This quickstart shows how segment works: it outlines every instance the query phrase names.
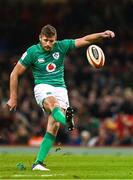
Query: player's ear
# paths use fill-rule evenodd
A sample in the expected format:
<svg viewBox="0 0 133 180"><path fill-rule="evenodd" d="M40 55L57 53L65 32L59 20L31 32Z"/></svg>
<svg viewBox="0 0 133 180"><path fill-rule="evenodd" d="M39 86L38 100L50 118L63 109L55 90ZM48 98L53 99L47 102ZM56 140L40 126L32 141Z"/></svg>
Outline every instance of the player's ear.
<svg viewBox="0 0 133 180"><path fill-rule="evenodd" d="M39 41L41 41L41 35L39 35Z"/></svg>

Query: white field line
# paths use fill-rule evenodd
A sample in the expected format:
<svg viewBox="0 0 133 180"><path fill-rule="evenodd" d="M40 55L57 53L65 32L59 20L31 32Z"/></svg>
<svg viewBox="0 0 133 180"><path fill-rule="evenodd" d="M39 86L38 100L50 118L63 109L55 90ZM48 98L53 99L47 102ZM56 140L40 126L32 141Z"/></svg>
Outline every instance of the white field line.
<svg viewBox="0 0 133 180"><path fill-rule="evenodd" d="M34 176L32 177L36 176L45 177L58 176L65 176L65 174L43 174L39 175L29 174L14 174L16 175L12 175L12 177L27 177Z"/></svg>

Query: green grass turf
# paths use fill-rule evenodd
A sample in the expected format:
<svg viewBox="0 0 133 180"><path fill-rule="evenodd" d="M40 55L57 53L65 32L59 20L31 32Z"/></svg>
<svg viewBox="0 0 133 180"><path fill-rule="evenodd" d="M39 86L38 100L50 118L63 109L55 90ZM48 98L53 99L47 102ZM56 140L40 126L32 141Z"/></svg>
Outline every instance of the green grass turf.
<svg viewBox="0 0 133 180"><path fill-rule="evenodd" d="M29 154L0 154L0 179L133 179L133 156L117 155L53 155L53 154L48 156L46 162L47 166L51 171L49 172L31 171L31 164L33 163L35 155L33 154L27 155ZM23 163L26 167L26 170L21 170L17 169L16 164L19 162Z"/></svg>

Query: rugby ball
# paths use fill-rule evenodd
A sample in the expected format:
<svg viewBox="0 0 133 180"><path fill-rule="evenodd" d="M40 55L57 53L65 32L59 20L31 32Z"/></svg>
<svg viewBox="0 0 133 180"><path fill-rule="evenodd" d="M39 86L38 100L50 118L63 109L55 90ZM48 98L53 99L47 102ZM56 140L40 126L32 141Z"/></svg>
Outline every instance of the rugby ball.
<svg viewBox="0 0 133 180"><path fill-rule="evenodd" d="M105 56L103 51L99 46L95 45L90 45L87 49L86 51L87 59L91 66L95 68L100 68L104 66L105 60Z"/></svg>

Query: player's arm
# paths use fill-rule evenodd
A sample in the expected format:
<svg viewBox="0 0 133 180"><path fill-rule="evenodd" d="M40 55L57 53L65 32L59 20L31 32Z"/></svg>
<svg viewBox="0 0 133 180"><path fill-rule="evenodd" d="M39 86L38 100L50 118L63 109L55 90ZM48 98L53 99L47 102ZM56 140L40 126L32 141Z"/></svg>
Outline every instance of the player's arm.
<svg viewBox="0 0 133 180"><path fill-rule="evenodd" d="M9 107L10 111L15 110L17 106L17 93L18 83L18 79L21 74L23 74L26 69L25 65L24 67L19 61L14 68L10 75L10 98L7 103L8 107Z"/></svg>
<svg viewBox="0 0 133 180"><path fill-rule="evenodd" d="M107 30L105 31L100 33L96 33L84 36L84 37L76 39L75 42L75 47L77 47L77 48L86 46L90 44L94 44L92 43L98 42L106 38L114 38L115 37L115 33L113 31Z"/></svg>

